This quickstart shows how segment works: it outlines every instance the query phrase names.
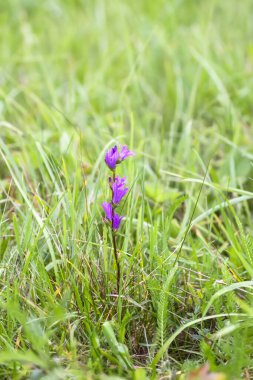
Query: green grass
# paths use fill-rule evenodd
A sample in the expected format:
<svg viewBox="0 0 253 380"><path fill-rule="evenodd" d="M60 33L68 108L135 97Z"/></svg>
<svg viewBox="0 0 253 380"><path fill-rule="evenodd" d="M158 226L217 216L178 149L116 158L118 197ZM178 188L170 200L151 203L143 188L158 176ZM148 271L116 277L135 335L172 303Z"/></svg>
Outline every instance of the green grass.
<svg viewBox="0 0 253 380"><path fill-rule="evenodd" d="M208 362L212 371L225 373L228 379L250 379L253 374L252 338L253 334L253 221L253 167L252 107L253 101L253 44L252 1L140 0L136 1L98 0L9 0L0 2L0 308L0 379L127 379L142 380L150 378L185 379L188 373ZM127 144L137 155L123 163L118 171L127 176L131 191L124 205L125 220L118 236L122 272L121 295L117 295L116 269L109 230L102 220L101 203L108 198L107 179L109 174L104 162L104 153L114 142Z"/></svg>

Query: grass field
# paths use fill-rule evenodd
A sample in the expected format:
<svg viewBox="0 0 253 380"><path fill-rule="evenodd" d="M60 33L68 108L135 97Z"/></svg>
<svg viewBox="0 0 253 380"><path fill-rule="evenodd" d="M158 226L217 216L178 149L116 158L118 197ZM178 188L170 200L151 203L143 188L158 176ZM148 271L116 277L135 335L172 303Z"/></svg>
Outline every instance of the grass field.
<svg viewBox="0 0 253 380"><path fill-rule="evenodd" d="M33 380L84 379L119 380L172 379L226 380L253 379L253 202L253 128L253 44L252 1L162 0L1 0L0 5L0 330L0 379L29 379ZM119 166L119 173L126 176L131 187L121 212L126 216L117 236L122 274L119 295L117 291L116 266L109 227L103 222L102 203L109 195L107 180L109 171L104 162L105 152L116 143L128 145L137 154ZM197 370L208 362L212 375Z"/></svg>

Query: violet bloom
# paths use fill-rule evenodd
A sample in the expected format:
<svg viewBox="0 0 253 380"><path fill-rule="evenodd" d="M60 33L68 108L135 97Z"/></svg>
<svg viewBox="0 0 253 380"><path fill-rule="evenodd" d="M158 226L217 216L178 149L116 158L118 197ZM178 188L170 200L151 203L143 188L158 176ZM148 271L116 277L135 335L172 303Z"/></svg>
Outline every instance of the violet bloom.
<svg viewBox="0 0 253 380"><path fill-rule="evenodd" d="M117 175L113 184L112 183L112 188L113 196L112 200L114 204L119 204L121 200L126 194L128 192L128 188L126 186L125 188L126 181L126 177L121 178L118 176Z"/></svg>
<svg viewBox="0 0 253 380"><path fill-rule="evenodd" d="M119 155L120 156L120 160L123 161L128 157L130 156L134 156L135 155L133 151L128 150L128 149L127 145L124 145L121 149L121 151Z"/></svg>
<svg viewBox="0 0 253 380"><path fill-rule="evenodd" d="M105 157L105 161L107 165L111 170L115 170L117 164L118 164L126 159L126 158L134 155L134 152L128 150L127 144L122 147L120 153L116 144L114 147L107 151Z"/></svg>
<svg viewBox="0 0 253 380"><path fill-rule="evenodd" d="M120 216L116 213L114 213L113 224L113 229L115 230L119 229L121 221L123 218L123 216Z"/></svg>
<svg viewBox="0 0 253 380"><path fill-rule="evenodd" d="M108 167L112 170L114 170L116 166L116 165L120 158L118 148L116 145L114 147L107 151L105 157L105 161Z"/></svg>
<svg viewBox="0 0 253 380"><path fill-rule="evenodd" d="M121 221L123 218L123 216L120 216L116 213L114 212L113 214L112 204L110 203L104 202L103 201L102 206L104 210L106 215L106 219L111 222L112 222L112 226L114 230L117 230L119 228ZM113 218L113 222L112 220Z"/></svg>
<svg viewBox="0 0 253 380"><path fill-rule="evenodd" d="M102 206L105 212L106 216L107 219L111 221L112 219L112 204L110 203L104 202L103 201Z"/></svg>

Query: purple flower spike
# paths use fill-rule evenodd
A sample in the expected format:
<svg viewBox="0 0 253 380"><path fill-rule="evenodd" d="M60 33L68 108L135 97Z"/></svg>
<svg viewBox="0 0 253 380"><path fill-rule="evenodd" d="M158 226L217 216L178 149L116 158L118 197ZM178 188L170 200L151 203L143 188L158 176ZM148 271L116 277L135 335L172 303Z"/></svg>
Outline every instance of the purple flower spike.
<svg viewBox="0 0 253 380"><path fill-rule="evenodd" d="M104 210L106 215L106 219L111 222L113 218L113 221L112 225L114 230L116 230L119 228L121 221L123 218L123 216L119 216L118 214L114 212L114 214L112 211L112 204L110 203L104 202L103 201L102 206ZM112 218L112 213L113 215L113 217Z"/></svg>
<svg viewBox="0 0 253 380"><path fill-rule="evenodd" d="M133 156L136 154L132 151L128 150L128 149L127 145L124 145L121 149L121 151L119 155L122 162L123 161L128 157L131 156Z"/></svg>
<svg viewBox="0 0 253 380"><path fill-rule="evenodd" d="M112 183L113 199L113 203L115 204L119 204L121 200L126 194L128 192L128 188L126 187L125 186L126 182L126 178L125 177L121 178L118 176L117 175L113 184Z"/></svg>
<svg viewBox="0 0 253 380"><path fill-rule="evenodd" d="M106 153L105 157L105 161L108 167L112 170L114 170L116 166L117 162L120 158L118 148L116 145L108 151Z"/></svg>

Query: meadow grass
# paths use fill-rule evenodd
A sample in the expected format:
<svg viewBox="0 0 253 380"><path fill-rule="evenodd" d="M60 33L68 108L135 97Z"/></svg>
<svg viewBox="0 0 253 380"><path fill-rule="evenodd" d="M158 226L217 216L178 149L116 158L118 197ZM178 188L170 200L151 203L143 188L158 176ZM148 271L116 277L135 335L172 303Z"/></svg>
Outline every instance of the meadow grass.
<svg viewBox="0 0 253 380"><path fill-rule="evenodd" d="M185 379L188 373L208 362L212 371L225 373L228 379L253 378L252 340L253 336L253 311L252 162L253 44L252 1L134 0L9 0L0 2L0 250L0 379L129 379L142 380L150 378ZM101 204L108 195L107 177L108 171L104 163L104 152L115 143L126 144L137 153L118 170L126 176L131 189L123 207L126 217L118 235L122 273L120 295L117 294L116 268L109 229L103 222Z"/></svg>

